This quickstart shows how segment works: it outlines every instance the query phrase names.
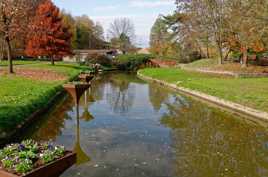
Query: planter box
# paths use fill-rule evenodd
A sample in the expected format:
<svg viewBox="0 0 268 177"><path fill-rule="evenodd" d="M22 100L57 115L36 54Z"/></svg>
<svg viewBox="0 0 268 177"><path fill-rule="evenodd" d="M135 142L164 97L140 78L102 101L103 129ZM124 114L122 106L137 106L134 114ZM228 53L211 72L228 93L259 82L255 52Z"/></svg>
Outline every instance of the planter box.
<svg viewBox="0 0 268 177"><path fill-rule="evenodd" d="M61 158L44 166L40 167L25 175L20 176L13 174L7 172L3 170L0 170L0 177L58 177L66 170L76 163L76 153L70 152L68 154Z"/></svg>
<svg viewBox="0 0 268 177"><path fill-rule="evenodd" d="M71 95L77 105L78 103L79 105L79 101L81 97L88 88L89 90L90 84L86 83L69 83L64 85L63 84L64 89Z"/></svg>
<svg viewBox="0 0 268 177"><path fill-rule="evenodd" d="M80 74L79 76L79 80L84 82L89 83L94 77L94 75L88 74Z"/></svg>

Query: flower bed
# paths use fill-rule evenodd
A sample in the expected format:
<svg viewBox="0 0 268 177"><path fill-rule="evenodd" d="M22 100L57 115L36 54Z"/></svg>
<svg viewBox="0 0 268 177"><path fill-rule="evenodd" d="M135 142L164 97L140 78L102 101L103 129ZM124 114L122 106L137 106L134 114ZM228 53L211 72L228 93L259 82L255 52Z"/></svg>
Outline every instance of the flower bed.
<svg viewBox="0 0 268 177"><path fill-rule="evenodd" d="M52 144L48 143L38 143L32 140L26 140L19 144L12 144L7 146L1 150L0 151L0 161L1 170L10 173L14 174L18 176L23 176L39 168L47 165L62 158L67 155L71 153L67 151L66 151L64 147L62 146L53 146Z"/></svg>

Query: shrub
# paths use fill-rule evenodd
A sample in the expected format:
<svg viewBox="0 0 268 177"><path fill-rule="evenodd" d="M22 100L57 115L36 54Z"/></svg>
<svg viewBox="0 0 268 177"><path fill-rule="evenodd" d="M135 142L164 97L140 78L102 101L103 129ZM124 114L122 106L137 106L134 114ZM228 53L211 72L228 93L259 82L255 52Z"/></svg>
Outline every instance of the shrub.
<svg viewBox="0 0 268 177"><path fill-rule="evenodd" d="M242 53L237 51L233 51L230 56L231 60L234 62L239 62L242 56Z"/></svg>
<svg viewBox="0 0 268 177"><path fill-rule="evenodd" d="M138 69L139 69L139 67L147 62L154 57L152 55L144 54L128 54L126 55L118 55L120 56L116 57L115 62L118 68L118 69L123 70L129 70L134 71Z"/></svg>
<svg viewBox="0 0 268 177"><path fill-rule="evenodd" d="M106 55L97 53L91 53L90 55L89 53L86 59L86 64L99 64L103 66L110 67L112 64L111 58L110 60Z"/></svg>

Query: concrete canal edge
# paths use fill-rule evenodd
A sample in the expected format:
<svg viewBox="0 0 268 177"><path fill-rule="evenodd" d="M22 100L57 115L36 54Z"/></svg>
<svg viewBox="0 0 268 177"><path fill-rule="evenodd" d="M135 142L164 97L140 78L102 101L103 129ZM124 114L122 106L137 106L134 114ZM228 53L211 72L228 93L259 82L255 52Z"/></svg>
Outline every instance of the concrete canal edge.
<svg viewBox="0 0 268 177"><path fill-rule="evenodd" d="M244 115L249 116L266 121L268 121L268 113L258 110L239 104L229 101L213 96L197 91L192 90L187 88L181 87L180 87L175 84L168 83L162 80L155 79L151 77L145 76L138 71L137 74L138 77L143 80L160 84L161 85L168 87L175 90L186 94L209 102L217 105L218 106L226 108L230 110Z"/></svg>

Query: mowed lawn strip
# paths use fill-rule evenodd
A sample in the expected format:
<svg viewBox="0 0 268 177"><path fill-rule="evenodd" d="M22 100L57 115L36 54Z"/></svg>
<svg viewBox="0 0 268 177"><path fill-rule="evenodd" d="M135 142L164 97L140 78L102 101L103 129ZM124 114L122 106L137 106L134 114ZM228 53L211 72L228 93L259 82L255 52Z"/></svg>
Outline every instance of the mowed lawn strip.
<svg viewBox="0 0 268 177"><path fill-rule="evenodd" d="M22 67L26 70L28 68L34 70L38 70L39 69L52 71L66 76L66 80L49 80L28 79L30 78L14 75L0 75L0 129L7 131L14 128L25 120L30 115L37 110L46 106L51 98L59 91L62 90L62 84L76 77L82 70L86 70L88 68L76 65L60 63L56 66L52 66L47 63L39 63L35 65L26 65ZM21 67L16 69L22 69Z"/></svg>
<svg viewBox="0 0 268 177"><path fill-rule="evenodd" d="M76 63L57 62L55 66L51 65L50 62L36 62L36 64L32 64L24 65L20 66L20 68L39 69L44 69L53 71L57 72L61 74L64 74L70 78L73 79L73 77L77 76L78 73L83 70L87 70L90 68L87 66L82 66Z"/></svg>
<svg viewBox="0 0 268 177"><path fill-rule="evenodd" d="M236 78L220 76L215 76L196 72L192 72L179 69L161 68L155 69L145 69L140 71L141 74L157 79L165 81L171 83L176 84L179 86L187 88L205 93L214 96L237 103L267 112L268 112L268 78Z"/></svg>
<svg viewBox="0 0 268 177"><path fill-rule="evenodd" d="M26 61L18 60L14 60L13 63L13 65L17 66L22 65L26 65L35 64L39 62L40 61ZM3 60L1 61L0 62L0 67L8 66L8 62L9 63L7 60Z"/></svg>

